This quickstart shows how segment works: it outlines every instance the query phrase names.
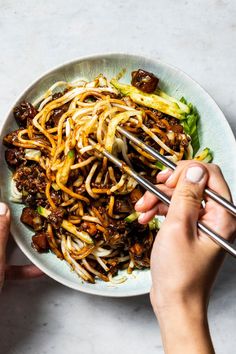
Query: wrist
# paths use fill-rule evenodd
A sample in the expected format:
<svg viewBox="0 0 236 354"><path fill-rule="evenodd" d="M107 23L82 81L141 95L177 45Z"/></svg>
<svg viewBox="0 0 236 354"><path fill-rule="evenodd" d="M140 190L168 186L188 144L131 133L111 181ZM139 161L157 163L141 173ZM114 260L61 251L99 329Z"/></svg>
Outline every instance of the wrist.
<svg viewBox="0 0 236 354"><path fill-rule="evenodd" d="M187 353L196 354L200 353L203 354L212 354L214 351L211 340L208 326L207 313L207 307L206 302L202 301L201 300L190 296L186 298L182 296L175 296L172 301L167 301L161 305L152 298L152 302L153 308L159 323L164 347L166 354L172 353L179 354L183 354Z"/></svg>
<svg viewBox="0 0 236 354"><path fill-rule="evenodd" d="M207 306L201 301L197 299L195 300L193 299L187 300L183 298L180 299L174 298L173 301L161 306L159 305L154 305L153 308L160 325L166 322L173 321L178 318L180 322L192 322L201 324L207 321Z"/></svg>
<svg viewBox="0 0 236 354"><path fill-rule="evenodd" d="M167 313L179 311L190 311L193 313L200 314L206 316L207 312L208 301L209 297L207 292L195 291L196 292L190 291L159 291L161 290L155 291L153 287L150 294L150 298L153 309L156 315L161 316L163 313L164 317Z"/></svg>

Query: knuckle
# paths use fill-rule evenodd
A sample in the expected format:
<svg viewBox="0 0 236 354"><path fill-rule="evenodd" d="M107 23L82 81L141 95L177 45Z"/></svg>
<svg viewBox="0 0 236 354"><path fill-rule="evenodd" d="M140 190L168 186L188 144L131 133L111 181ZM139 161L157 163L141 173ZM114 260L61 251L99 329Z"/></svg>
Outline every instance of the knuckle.
<svg viewBox="0 0 236 354"><path fill-rule="evenodd" d="M221 171L220 167L216 164L210 164L209 168L214 172L217 173L221 173Z"/></svg>
<svg viewBox="0 0 236 354"><path fill-rule="evenodd" d="M153 194L148 191L144 193L143 197L143 201L146 203L148 203L151 197L152 199L153 195Z"/></svg>
<svg viewBox="0 0 236 354"><path fill-rule="evenodd" d="M185 160L179 160L181 161L177 161L176 164L177 166L181 166L185 165L187 161Z"/></svg>
<svg viewBox="0 0 236 354"><path fill-rule="evenodd" d="M201 202L202 197L199 193L199 191L194 188L189 188L189 186L183 186L178 192L178 197L182 200L186 201L190 201L195 204L200 204Z"/></svg>
<svg viewBox="0 0 236 354"><path fill-rule="evenodd" d="M224 209L222 208L223 209L219 212L218 213L217 220L218 218L219 228L220 228L219 232L223 232L221 231L224 230L224 236L231 241L234 241L236 236L236 223L235 218Z"/></svg>
<svg viewBox="0 0 236 354"><path fill-rule="evenodd" d="M166 226L164 227L168 227L168 233L173 234L171 235L175 235L177 234L181 231L182 233L183 227L183 219L180 215L176 214L175 213L174 217L169 218L167 213L167 217L164 223L162 223Z"/></svg>

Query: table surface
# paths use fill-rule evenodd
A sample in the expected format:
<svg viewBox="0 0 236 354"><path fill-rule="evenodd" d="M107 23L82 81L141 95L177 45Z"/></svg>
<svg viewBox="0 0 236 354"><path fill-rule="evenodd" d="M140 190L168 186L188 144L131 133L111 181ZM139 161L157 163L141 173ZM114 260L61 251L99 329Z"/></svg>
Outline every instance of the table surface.
<svg viewBox="0 0 236 354"><path fill-rule="evenodd" d="M115 52L136 53L164 60L182 69L199 82L211 95L223 110L234 132L236 132L236 101L235 97L236 61L236 2L219 0L173 1L169 0L123 1L96 0L82 1L70 0L34 1L0 0L0 118L2 123L8 110L25 87L43 73L53 67L71 59L96 53ZM80 293L67 288L46 277L39 280L33 280L26 282L7 282L0 297L0 353L9 354L51 354L64 352L68 354L81 353L125 354L162 353L160 333L147 296L123 299L102 298ZM227 259L215 286L209 309L210 325L217 353L232 354L235 347L236 301L235 261ZM15 246L9 245L10 262L22 263L27 261Z"/></svg>

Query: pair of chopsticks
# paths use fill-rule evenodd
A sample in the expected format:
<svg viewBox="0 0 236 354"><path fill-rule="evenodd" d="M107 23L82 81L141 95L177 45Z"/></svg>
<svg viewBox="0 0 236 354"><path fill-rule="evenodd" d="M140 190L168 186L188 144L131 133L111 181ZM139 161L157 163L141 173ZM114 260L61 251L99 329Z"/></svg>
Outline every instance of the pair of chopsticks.
<svg viewBox="0 0 236 354"><path fill-rule="evenodd" d="M163 202L169 206L171 201L171 199L163 192L160 189L143 177L136 172L125 163L121 161L114 156L106 150L101 145L97 144L91 140L91 143L96 146L94 147L99 151L119 168L130 176L135 180L147 190L152 193L156 196ZM159 153L151 147L147 145L139 139L129 132L123 128L118 125L117 130L123 135L163 164L169 168L173 170L177 167L177 165ZM236 249L232 245L232 244L201 222L197 222L197 228L206 234L217 244L231 255L236 258ZM208 196L219 204L225 208L235 216L236 214L236 206L212 190L207 188L204 192Z"/></svg>

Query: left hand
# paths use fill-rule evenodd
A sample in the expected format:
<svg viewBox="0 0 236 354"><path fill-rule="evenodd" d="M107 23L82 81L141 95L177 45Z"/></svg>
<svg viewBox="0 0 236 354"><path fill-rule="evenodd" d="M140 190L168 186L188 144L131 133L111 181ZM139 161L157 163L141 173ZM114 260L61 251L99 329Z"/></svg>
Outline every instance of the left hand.
<svg viewBox="0 0 236 354"><path fill-rule="evenodd" d="M10 222L10 210L6 204L0 202L0 292L1 290L5 279L28 279L37 277L42 276L43 272L33 265L25 265L21 266L15 265L6 265L6 247L9 236Z"/></svg>

